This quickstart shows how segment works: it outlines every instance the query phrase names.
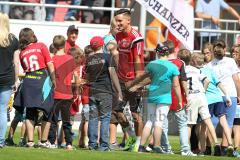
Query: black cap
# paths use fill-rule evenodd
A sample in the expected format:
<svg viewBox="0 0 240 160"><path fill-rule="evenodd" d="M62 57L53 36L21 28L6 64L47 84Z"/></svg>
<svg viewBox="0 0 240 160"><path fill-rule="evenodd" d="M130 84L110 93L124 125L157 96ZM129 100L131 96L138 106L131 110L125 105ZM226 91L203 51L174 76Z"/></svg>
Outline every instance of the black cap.
<svg viewBox="0 0 240 160"><path fill-rule="evenodd" d="M78 28L74 25L70 25L67 30L67 34L71 33L72 31L76 31L78 35Z"/></svg>
<svg viewBox="0 0 240 160"><path fill-rule="evenodd" d="M157 44L156 49L155 47L155 51L158 52L156 53L162 56L170 54L169 53L169 47L166 45L161 44Z"/></svg>

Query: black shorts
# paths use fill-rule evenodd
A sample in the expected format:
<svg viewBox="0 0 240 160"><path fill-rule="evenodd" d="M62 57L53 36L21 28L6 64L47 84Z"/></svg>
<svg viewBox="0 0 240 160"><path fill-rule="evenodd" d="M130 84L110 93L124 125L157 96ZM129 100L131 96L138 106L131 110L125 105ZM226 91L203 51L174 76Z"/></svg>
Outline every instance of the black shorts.
<svg viewBox="0 0 240 160"><path fill-rule="evenodd" d="M139 112L139 108L140 96L137 92L130 92L126 89L125 84L121 82L120 84L123 96L123 101L119 103L118 108L115 110L118 111L122 112L124 108L127 104L128 103L129 103L131 112L137 113Z"/></svg>
<svg viewBox="0 0 240 160"><path fill-rule="evenodd" d="M118 116L117 112L113 110L112 110L110 123L112 124L116 124L117 125L119 123Z"/></svg>
<svg viewBox="0 0 240 160"><path fill-rule="evenodd" d="M35 126L37 126L41 125L42 121L48 121L48 115L45 114L44 111L41 110L36 108L27 108L26 111L26 119L30 120L34 122Z"/></svg>
<svg viewBox="0 0 240 160"><path fill-rule="evenodd" d="M233 124L234 125L240 125L240 118L235 118Z"/></svg>
<svg viewBox="0 0 240 160"><path fill-rule="evenodd" d="M213 116L213 115L217 117L221 117L222 115L226 115L226 108L224 102L219 102L215 103L208 105L210 115L211 115L212 118Z"/></svg>

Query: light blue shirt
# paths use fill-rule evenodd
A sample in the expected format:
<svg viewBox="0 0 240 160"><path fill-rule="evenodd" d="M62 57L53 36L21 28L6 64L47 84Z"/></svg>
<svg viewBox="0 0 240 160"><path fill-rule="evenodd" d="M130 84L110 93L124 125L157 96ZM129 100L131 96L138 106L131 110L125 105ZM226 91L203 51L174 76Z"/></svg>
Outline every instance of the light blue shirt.
<svg viewBox="0 0 240 160"><path fill-rule="evenodd" d="M223 98L222 97L221 92L217 86L220 82L213 70L209 68L206 66L202 68L201 69L202 73L206 75L208 80L210 81L208 82L210 82L206 91L206 95L208 103L209 104L211 104L219 102L223 102Z"/></svg>
<svg viewBox="0 0 240 160"><path fill-rule="evenodd" d="M104 42L104 46L103 49L104 53L109 53L109 52L107 48L108 43L113 40L115 40L115 39L112 34L108 34L109 35L105 35L103 38Z"/></svg>
<svg viewBox="0 0 240 160"><path fill-rule="evenodd" d="M220 16L220 12L222 9L226 9L230 7L229 6L224 0L198 0L196 5L196 9L195 12L201 12L205 14L210 15L216 18L219 18ZM203 24L202 28L207 29L217 29L221 28L219 26L214 24L209 20L204 20L202 26ZM216 33L200 32L200 36L217 36L220 34Z"/></svg>
<svg viewBox="0 0 240 160"><path fill-rule="evenodd" d="M149 73L151 76L151 83L149 87L148 103L163 104L171 104L172 102L171 94L172 80L174 76L178 76L180 74L177 67L172 63L167 60L162 60L158 59L160 60L155 60L150 62L145 68L145 71Z"/></svg>

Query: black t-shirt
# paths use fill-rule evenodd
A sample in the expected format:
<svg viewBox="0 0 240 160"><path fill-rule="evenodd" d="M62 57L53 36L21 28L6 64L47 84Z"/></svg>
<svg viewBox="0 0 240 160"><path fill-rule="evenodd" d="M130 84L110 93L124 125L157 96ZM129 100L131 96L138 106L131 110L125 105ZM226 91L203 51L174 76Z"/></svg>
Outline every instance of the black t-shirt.
<svg viewBox="0 0 240 160"><path fill-rule="evenodd" d="M112 84L110 79L108 67L115 67L116 69L116 66L115 62L113 58L110 54L102 53L98 53L91 55L87 58L86 67L87 80L89 81L90 91L90 95L98 93L112 93Z"/></svg>
<svg viewBox="0 0 240 160"><path fill-rule="evenodd" d="M14 84L15 80L14 64L13 63L14 52L18 49L18 41L14 35L12 34L9 35L10 41L10 45L6 47L1 47L0 45L0 86L9 86Z"/></svg>

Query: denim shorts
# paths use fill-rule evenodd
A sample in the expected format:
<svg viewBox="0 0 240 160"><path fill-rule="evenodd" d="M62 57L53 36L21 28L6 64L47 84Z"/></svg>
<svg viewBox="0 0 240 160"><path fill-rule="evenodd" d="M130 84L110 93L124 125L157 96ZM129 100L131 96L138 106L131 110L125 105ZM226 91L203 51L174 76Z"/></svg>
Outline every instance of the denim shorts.
<svg viewBox="0 0 240 160"><path fill-rule="evenodd" d="M229 107L227 107L226 103L224 103L226 108L226 117L229 127L232 128L233 126L233 124L236 112L237 102L237 98L235 97L231 97L232 105ZM225 97L223 97L224 101L226 100Z"/></svg>

